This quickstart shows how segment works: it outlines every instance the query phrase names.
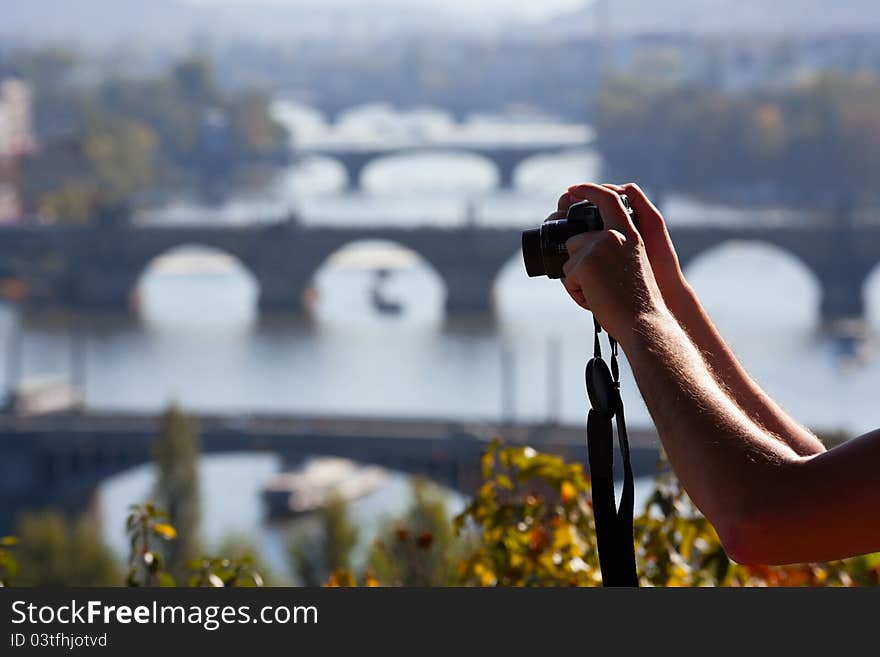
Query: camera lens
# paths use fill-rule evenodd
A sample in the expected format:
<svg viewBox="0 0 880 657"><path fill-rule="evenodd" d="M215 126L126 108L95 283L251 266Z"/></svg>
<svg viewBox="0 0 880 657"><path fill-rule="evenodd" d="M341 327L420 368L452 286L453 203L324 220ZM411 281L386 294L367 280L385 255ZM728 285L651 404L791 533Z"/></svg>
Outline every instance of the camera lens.
<svg viewBox="0 0 880 657"><path fill-rule="evenodd" d="M522 249L525 266L528 276L533 277L546 275L546 270L542 252L541 242L542 241L540 228L525 230L522 234Z"/></svg>

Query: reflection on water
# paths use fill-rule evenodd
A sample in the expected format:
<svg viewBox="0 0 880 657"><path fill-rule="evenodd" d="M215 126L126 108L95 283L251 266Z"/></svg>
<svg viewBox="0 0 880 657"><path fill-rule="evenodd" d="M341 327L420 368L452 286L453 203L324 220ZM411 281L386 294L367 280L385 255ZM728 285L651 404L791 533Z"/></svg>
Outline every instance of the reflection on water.
<svg viewBox="0 0 880 657"><path fill-rule="evenodd" d="M443 282L418 254L386 244L360 243L336 253L314 277L310 323L268 324L256 318L257 285L235 258L202 249L176 251L156 260L139 282L141 323L108 326L80 319L75 326L26 326L19 341L15 312L0 314L0 336L19 356L7 359L4 382L16 373L64 373L70 371L72 332L85 349L84 382L91 407L156 411L173 399L192 411L263 412L496 419L502 415L502 375L507 371L513 380L510 412L514 419L584 421L583 365L591 349L591 318L570 302L557 281L526 278L518 253L499 273L495 287L496 325L457 327L443 325ZM865 431L880 425L880 408L875 399L880 382L880 359L843 367L837 342L815 330L818 287L803 266L778 251L755 245L727 245L693 262L687 275L748 369L799 420L820 428ZM389 224L411 225L414 219L453 225L475 217L477 222L523 226L535 224L554 207L559 192L573 180L597 178L599 163L594 153L584 152L526 162L516 174L517 190L500 194L492 189L492 167L471 159L465 176L462 160L418 160L417 167L394 160L378 162L368 171L366 192L344 192L345 172L334 161L315 158L280 174L273 193L261 198L237 198L219 210L178 203L144 220L186 222L202 217L231 222L278 218L296 208L307 222L343 225L380 219ZM204 458L202 473L206 533L211 542L236 531L256 538L275 564L283 563L283 529L263 526L257 490L280 464L264 454ZM152 479L148 468L141 468L108 481L102 488L108 538L120 547L124 506L145 499ZM358 503L358 516L375 525L379 516L400 511L408 496L405 478L399 476L387 490ZM672 224L708 217L714 221L742 222L742 215L671 199L667 211ZM631 425L645 425L649 418L624 364L624 393ZM866 291L870 322L880 323L880 276L874 275Z"/></svg>

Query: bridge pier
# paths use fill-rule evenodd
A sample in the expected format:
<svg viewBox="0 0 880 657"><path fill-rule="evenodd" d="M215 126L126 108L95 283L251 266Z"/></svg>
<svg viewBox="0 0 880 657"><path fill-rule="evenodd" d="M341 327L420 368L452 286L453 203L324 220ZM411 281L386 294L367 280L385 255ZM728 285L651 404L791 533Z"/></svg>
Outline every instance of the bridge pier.
<svg viewBox="0 0 880 657"><path fill-rule="evenodd" d="M816 275L821 289L820 315L823 322L832 325L853 320L864 320L866 315L864 289L868 278L877 262L877 243L869 238L877 238L876 233L870 233L861 238L852 231L832 233L825 239L814 245L811 267Z"/></svg>
<svg viewBox="0 0 880 657"><path fill-rule="evenodd" d="M348 178L347 189L353 192L359 192L363 191L363 173L366 168L376 157L370 154L365 154L364 156L358 157L348 157L343 163L345 167Z"/></svg>
<svg viewBox="0 0 880 657"><path fill-rule="evenodd" d="M496 160L495 162L498 174L498 191L509 191L515 189L515 173L521 161L513 158L504 158L500 161Z"/></svg>
<svg viewBox="0 0 880 657"><path fill-rule="evenodd" d="M831 280L823 279L820 306L820 317L824 324L834 324L842 321L857 320L862 321L865 317L865 308L862 285L853 285L849 280Z"/></svg>

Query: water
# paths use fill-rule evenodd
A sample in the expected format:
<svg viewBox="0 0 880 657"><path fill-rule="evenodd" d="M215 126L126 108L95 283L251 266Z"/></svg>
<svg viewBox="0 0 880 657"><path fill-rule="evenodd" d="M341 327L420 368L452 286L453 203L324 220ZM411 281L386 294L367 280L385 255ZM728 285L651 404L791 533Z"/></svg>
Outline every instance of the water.
<svg viewBox="0 0 880 657"><path fill-rule="evenodd" d="M312 323L260 323L256 310L258 292L254 278L232 257L208 250L180 249L154 261L140 281L141 317L134 323L107 325L80 318L74 326L28 325L9 308L0 317L0 339L10 342L21 332L19 365L24 375L70 371L72 334L86 356L82 373L89 403L95 409L157 411L173 400L196 412L269 412L478 419L558 420L577 424L584 420L583 364L591 348L591 318L570 302L557 281L526 279L518 254L499 272L495 288L496 325L455 329L443 325L443 284L423 258L391 244L356 244L334 255L314 277L317 294ZM491 164L474 157L430 156L390 158L366 169L363 193L345 193L345 171L330 159L318 158L279 173L273 188L259 196L240 195L221 208L207 208L182 200L140 219L149 222L189 222L207 217L223 222L243 222L260 216L272 222L296 209L308 223L348 225L377 220L402 226L418 221L451 226L469 218L483 224L533 226L554 208L557 196L572 181L599 178L601 164L594 152L578 151L558 157L535 158L519 168L515 192L495 192L497 177ZM875 392L880 384L880 358L851 359L839 341L817 331L818 289L809 272L791 257L762 245L730 244L700 258L687 270L688 277L749 371L795 417L814 428L859 433L880 426L880 411ZM214 546L229 533L253 537L276 568L284 569L284 540L289 528L264 525L257 491L279 464L271 455L230 455L202 459L206 538ZM101 489L107 539L121 551L125 548L121 530L125 507L148 496L152 473L146 466L107 481ZM356 513L373 530L383 516L402 511L408 497L405 477L395 477L393 485L363 502ZM669 222L742 222L748 217L734 209L709 207L674 197L666 204ZM369 301L378 266L391 272L381 284L382 297L402 306L401 316L380 315ZM646 425L649 417L624 366L624 392L631 426ZM357 135L357 120L393 131L395 123L374 110L348 115L345 129ZM875 274L866 289L871 334L880 327L880 282ZM512 364L512 407L503 409L502 379L505 361ZM439 131L446 122L442 114L427 112L425 122ZM418 124L418 113L403 122L409 132ZM553 368L551 354L559 353L559 368ZM309 115L296 119L308 128Z"/></svg>

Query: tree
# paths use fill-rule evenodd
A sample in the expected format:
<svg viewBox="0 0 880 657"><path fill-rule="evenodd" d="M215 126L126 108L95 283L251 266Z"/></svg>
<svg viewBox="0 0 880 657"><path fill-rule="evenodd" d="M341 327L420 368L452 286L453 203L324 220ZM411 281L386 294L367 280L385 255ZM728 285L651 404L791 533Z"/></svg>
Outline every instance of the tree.
<svg viewBox="0 0 880 657"><path fill-rule="evenodd" d="M226 189L230 176L244 164L275 157L286 145L286 131L271 117L269 97L259 92L225 93L217 84L211 64L201 59L183 59L163 75L152 77L115 76L91 85L48 84L68 73L62 62L48 56L31 63L24 72L37 82L36 117L46 117L47 134L41 136L41 151L27 161L23 177L26 210L59 222L92 223L99 219L125 220L140 199L161 185L188 185L204 187L210 192Z"/></svg>
<svg viewBox="0 0 880 657"><path fill-rule="evenodd" d="M368 578L374 577L383 584L401 586L442 586L454 583L456 560L460 546L455 544L450 518L441 492L426 481L416 479L413 483L413 502L406 515L391 522L374 542L368 558Z"/></svg>
<svg viewBox="0 0 880 657"><path fill-rule="evenodd" d="M152 129L141 121L105 111L87 110L82 117L81 136L74 146L47 147L28 162L25 177L27 204L35 208L41 216L60 222L83 224L94 222L98 218L127 219L128 207L134 198L156 182L159 174L158 153L158 137Z"/></svg>
<svg viewBox="0 0 880 657"><path fill-rule="evenodd" d="M662 195L671 190L709 199L746 200L751 203L769 200L804 209L818 209L834 215L841 222L850 221L853 210L880 202L880 192L874 184L880 174L880 76L827 74L787 88L754 91L737 95L706 87L684 86L630 77L611 78L597 95L594 114L598 145L612 178L637 180Z"/></svg>
<svg viewBox="0 0 880 657"><path fill-rule="evenodd" d="M200 519L198 465L201 447L199 430L195 422L181 411L177 406L173 405L161 417L159 435L153 447L154 460L157 471L154 496L158 506L167 510L169 524L176 528L176 540L167 545L167 568L174 575L180 574L186 564L198 554Z"/></svg>
<svg viewBox="0 0 880 657"><path fill-rule="evenodd" d="M126 522L126 528L130 541L129 567L126 584L133 587L146 586L174 587L179 584L191 587L261 587L265 584L257 562L252 554L248 552L234 556L219 557L201 556L190 561L175 575L168 571L167 561L163 557L161 545L173 544L179 535L175 527L169 523L167 514L150 503L132 506Z"/></svg>
<svg viewBox="0 0 880 657"><path fill-rule="evenodd" d="M19 573L14 583L22 586L104 586L119 585L121 578L119 567L113 554L100 538L101 532L96 522L84 516L71 521L58 511L48 510L43 512L23 514L16 526L17 543L15 554L19 567Z"/></svg>
<svg viewBox="0 0 880 657"><path fill-rule="evenodd" d="M287 548L292 568L303 585L310 586L321 585L333 572L351 569L351 554L358 541L358 531L349 518L347 503L340 497L334 497L320 510L318 535L310 540L301 537L291 542Z"/></svg>

